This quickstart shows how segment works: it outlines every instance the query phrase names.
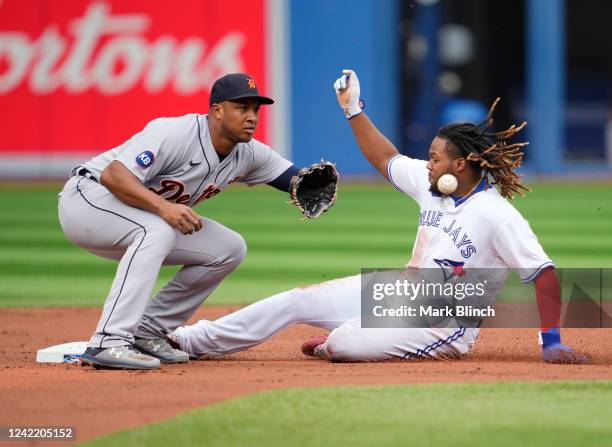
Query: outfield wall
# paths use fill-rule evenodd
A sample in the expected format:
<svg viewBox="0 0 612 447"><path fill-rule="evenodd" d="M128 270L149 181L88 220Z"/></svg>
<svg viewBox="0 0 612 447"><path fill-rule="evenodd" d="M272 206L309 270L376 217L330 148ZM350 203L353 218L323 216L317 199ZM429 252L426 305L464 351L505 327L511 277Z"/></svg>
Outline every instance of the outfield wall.
<svg viewBox="0 0 612 447"><path fill-rule="evenodd" d="M372 92L370 108L385 132L394 133L396 73L393 35L396 1L357 0L348 8L339 2L291 2L283 0L240 0L229 3L222 0L181 0L179 8L169 8L166 0L62 0L33 0L26 6L20 0L3 0L0 4L0 118L4 125L0 144L0 178L63 178L71 167L100 152L116 146L144 127L149 120L162 116L177 116L193 112L206 113L210 89L214 80L227 72L245 71L253 75L262 91L274 97L278 103L262 112L262 124L255 135L301 166L323 157L336 160L345 172L358 173L368 172L366 161L347 145L352 140L336 104L331 84L342 68L349 66L359 70L364 88Z"/></svg>
<svg viewBox="0 0 612 447"><path fill-rule="evenodd" d="M138 1L134 0L32 0L26 5L18 0L3 0L0 4L0 91L3 130L0 142L0 176L64 177L72 166L96 153L115 147L140 130L151 119L162 116L178 116L193 112L207 112L210 89L214 80L228 72L244 71L253 75L263 92L276 93L269 87L276 48L270 44L278 25L272 6L276 0L233 0L230 15L225 1L217 0L181 0L179 8L169 8L165 0ZM256 136L269 142L271 133L262 125ZM262 117L264 123L272 120L264 109Z"/></svg>
<svg viewBox="0 0 612 447"><path fill-rule="evenodd" d="M426 81L418 91L431 92L438 88L438 74L417 66L405 67L409 32L425 54L435 54L439 25L423 26L424 13L442 9L440 2L418 1L409 4L396 0L355 0L349 3L325 0L181 0L180 7L170 8L165 0L31 0L25 5L21 0L0 0L0 118L3 124L0 142L0 178L65 178L72 167L98 153L121 144L153 118L197 112L206 113L212 81L228 72L244 71L253 75L262 91L277 100L273 107L264 107L256 136L301 167L324 158L335 161L343 174L368 175L374 172L358 149L338 105L331 85L345 67L355 69L360 77L367 113L400 150L418 154L406 140L424 130L413 110L427 111L428 121L435 120L435 102L428 95L410 95L405 92L406 70ZM563 111L584 117L582 109L575 113L564 103L563 47L558 35L564 35L562 3L545 0L541 6L526 9L531 31L524 110L520 115L529 117L528 136L531 142L527 167L532 174L578 172L579 165L563 158L567 145L563 138ZM609 167L599 163L589 169L609 171ZM422 137L418 147L428 147L428 137ZM424 135L430 135L440 124L436 122ZM407 23L406 13L408 6L412 12ZM543 65L541 54L550 56Z"/></svg>
<svg viewBox="0 0 612 447"><path fill-rule="evenodd" d="M355 0L349 3L335 1L314 0L293 2L290 12L291 36L291 111L292 153L297 164L302 165L316 161L322 156L335 161L342 173L361 174L375 172L357 148L346 120L337 103L332 84L345 68L352 68L358 73L368 115L374 120L382 132L398 145L397 136L399 129L399 62L400 58L399 39L399 2L392 0L379 1L365 0Z"/></svg>

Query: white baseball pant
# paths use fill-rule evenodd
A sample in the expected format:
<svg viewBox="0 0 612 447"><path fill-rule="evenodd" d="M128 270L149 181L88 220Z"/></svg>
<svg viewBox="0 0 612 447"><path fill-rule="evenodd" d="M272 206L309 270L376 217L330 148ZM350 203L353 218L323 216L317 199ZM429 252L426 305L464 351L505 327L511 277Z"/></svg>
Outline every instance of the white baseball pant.
<svg viewBox="0 0 612 447"><path fill-rule="evenodd" d="M398 358L457 358L467 353L474 343L479 329L453 328L418 329L414 328L361 328L360 310L361 280L359 275L328 281L317 285L296 288L264 299L214 321L202 320L190 326L180 327L172 334L182 349L194 356L218 356L244 350L263 342L284 328L297 323L305 323L332 331L320 350L323 356L334 361L374 361Z"/></svg>

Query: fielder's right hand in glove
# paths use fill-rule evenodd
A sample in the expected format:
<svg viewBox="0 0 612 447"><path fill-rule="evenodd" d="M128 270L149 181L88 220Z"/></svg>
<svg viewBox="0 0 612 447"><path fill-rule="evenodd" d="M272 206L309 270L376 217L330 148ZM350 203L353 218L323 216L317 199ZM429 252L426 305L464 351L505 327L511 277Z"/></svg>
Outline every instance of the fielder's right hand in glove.
<svg viewBox="0 0 612 447"><path fill-rule="evenodd" d="M333 163L323 160L319 163L314 164L309 167L300 169L296 176L292 176L290 187L291 202L297 206L306 218L314 218L319 217L322 213L327 211L335 203L337 192L337 185L339 177L338 171Z"/></svg>
<svg viewBox="0 0 612 447"><path fill-rule="evenodd" d="M353 70L345 69L342 76L335 81L334 87L338 101L344 112L346 117L349 119L359 114L365 106L365 103L360 98L360 87L359 80L356 74Z"/></svg>

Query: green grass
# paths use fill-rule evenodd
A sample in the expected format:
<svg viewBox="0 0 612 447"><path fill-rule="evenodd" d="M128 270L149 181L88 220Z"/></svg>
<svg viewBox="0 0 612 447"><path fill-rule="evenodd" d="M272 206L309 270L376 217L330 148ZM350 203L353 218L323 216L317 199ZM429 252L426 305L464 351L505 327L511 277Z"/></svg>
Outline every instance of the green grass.
<svg viewBox="0 0 612 447"><path fill-rule="evenodd" d="M165 446L169 445L242 446L368 446L513 446L595 446L610 445L612 438L612 382L559 382L549 383L446 384L374 387L342 387L272 391L235 399L186 413L168 421L110 435L84 444L88 446Z"/></svg>
<svg viewBox="0 0 612 447"><path fill-rule="evenodd" d="M415 234L418 210L416 204L386 184L345 184L341 185L338 203L331 212L316 221L300 221L296 208L286 204L286 195L267 187L234 187L196 207L199 213L219 221L242 234L248 243L249 252L245 261L214 293L208 302L245 304L295 286L358 273L361 267L400 267L409 259ZM116 268L116 263L99 258L69 243L61 231L57 218L57 193L62 186L36 186L0 185L0 201L3 211L0 217L0 306L100 306L106 295ZM514 203L529 221L544 247L559 267L612 267L612 197L610 184L532 184L534 192ZM157 284L157 289L174 274L177 268L163 268Z"/></svg>
<svg viewBox="0 0 612 447"><path fill-rule="evenodd" d="M603 445L612 438L612 382L581 383L524 383L294 389L262 393L199 409L161 423L104 437L87 445L132 445L280 446L336 445L365 446L409 445L530 446ZM286 204L286 195L265 187L252 188L234 187L197 207L199 213L219 221L244 235L250 251L242 266L224 282L208 301L212 303L248 303L294 286L357 273L361 267L401 267L410 256L417 223L417 204L385 184L342 184L337 207L317 221L300 221L296 209ZM66 241L57 221L57 186L0 185L0 284L0 306L101 306L115 272L115 263L98 258ZM610 185L568 183L531 185L535 192L515 202L556 264L563 267L612 267L612 197ZM171 277L176 268L162 268L157 288Z"/></svg>

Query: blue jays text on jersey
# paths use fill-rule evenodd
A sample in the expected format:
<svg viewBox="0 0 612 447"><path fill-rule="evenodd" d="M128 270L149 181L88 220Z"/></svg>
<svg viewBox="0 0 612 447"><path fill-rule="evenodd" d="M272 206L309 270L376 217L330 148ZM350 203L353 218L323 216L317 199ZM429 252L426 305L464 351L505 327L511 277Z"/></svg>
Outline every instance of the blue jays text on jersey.
<svg viewBox="0 0 612 447"><path fill-rule="evenodd" d="M463 258L468 259L472 254L477 252L477 249L468 235L457 222L454 218L451 223L441 228L451 239L453 243L457 248ZM444 211L434 210L421 210L419 216L419 226L424 226L436 228L440 227L441 221L444 215Z"/></svg>

